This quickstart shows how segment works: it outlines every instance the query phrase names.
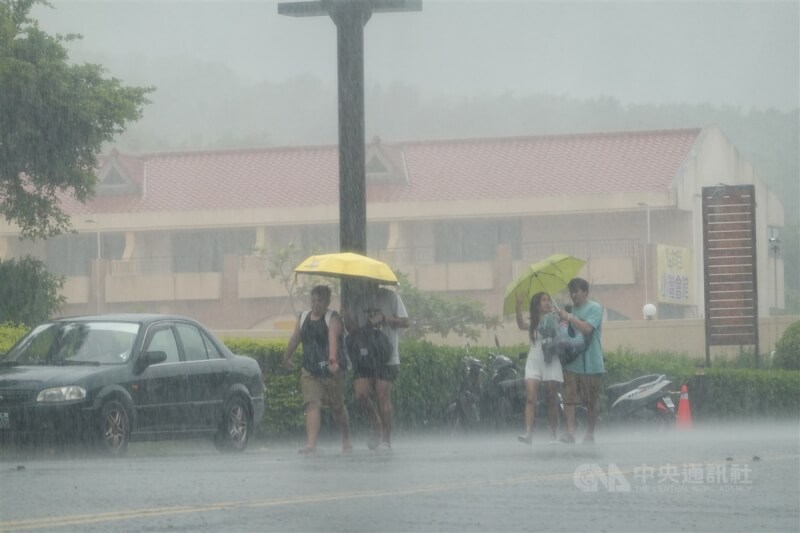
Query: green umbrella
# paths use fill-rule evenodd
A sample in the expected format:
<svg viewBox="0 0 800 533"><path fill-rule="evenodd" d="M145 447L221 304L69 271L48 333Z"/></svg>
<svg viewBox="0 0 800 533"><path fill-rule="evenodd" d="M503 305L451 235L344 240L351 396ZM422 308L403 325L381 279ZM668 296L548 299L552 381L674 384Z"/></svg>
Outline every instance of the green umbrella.
<svg viewBox="0 0 800 533"><path fill-rule="evenodd" d="M545 259L531 265L519 278L508 285L505 292L503 314L514 314L516 307L516 294L524 294L526 305L535 293L544 292L553 295L564 289L570 280L574 278L585 264L584 260L565 254L553 254Z"/></svg>

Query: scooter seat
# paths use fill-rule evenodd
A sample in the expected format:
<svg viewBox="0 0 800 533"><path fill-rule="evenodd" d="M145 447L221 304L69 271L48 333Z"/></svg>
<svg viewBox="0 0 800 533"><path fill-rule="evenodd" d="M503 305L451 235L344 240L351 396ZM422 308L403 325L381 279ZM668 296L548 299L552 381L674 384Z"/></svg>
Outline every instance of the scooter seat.
<svg viewBox="0 0 800 533"><path fill-rule="evenodd" d="M652 375L645 375L626 382L614 384L607 387L606 390L617 395L621 394L622 392L636 388L646 384L666 379L666 375L650 374Z"/></svg>
<svg viewBox="0 0 800 533"><path fill-rule="evenodd" d="M520 378L505 380L498 383L499 387L503 390L506 391L510 389L519 389L524 390L525 386L524 385L524 379Z"/></svg>

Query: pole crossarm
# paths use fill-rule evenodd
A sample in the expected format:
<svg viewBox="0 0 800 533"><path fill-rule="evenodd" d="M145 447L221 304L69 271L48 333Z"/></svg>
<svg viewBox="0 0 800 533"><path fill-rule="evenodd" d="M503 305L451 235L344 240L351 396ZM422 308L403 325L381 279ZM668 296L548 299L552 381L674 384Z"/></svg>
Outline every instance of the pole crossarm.
<svg viewBox="0 0 800 533"><path fill-rule="evenodd" d="M330 16L335 9L345 6L353 6L367 10L371 13L402 12L422 11L422 0L318 0L314 1L283 2L278 4L278 14L295 17Z"/></svg>
<svg viewBox="0 0 800 533"><path fill-rule="evenodd" d="M364 27L374 13L413 11L422 11L422 0L318 0L314 1L283 2L278 4L278 14L297 17L330 16L337 28L338 112L339 146L340 238L340 251L366 254L367 245L364 90ZM359 292L365 290L365 284L342 280L342 305L347 308Z"/></svg>

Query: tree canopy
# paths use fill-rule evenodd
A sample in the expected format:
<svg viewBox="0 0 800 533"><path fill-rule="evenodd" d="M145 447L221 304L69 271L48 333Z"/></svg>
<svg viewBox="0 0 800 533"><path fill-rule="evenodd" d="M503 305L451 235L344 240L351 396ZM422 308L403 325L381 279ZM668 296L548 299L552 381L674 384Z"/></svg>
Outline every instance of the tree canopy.
<svg viewBox="0 0 800 533"><path fill-rule="evenodd" d="M91 64L71 65L64 43L81 37L77 35L47 35L29 15L33 3L47 3L42 0L0 0L0 212L9 223L16 223L24 236L33 238L53 236L70 228L68 216L60 209L58 193L66 193L83 202L94 192L96 157L103 145L125 130L126 124L139 119L150 88L124 86L120 80L107 77L103 66Z"/></svg>
<svg viewBox="0 0 800 533"><path fill-rule="evenodd" d="M13 259L5 261L0 260L0 324L7 322L15 324L22 324L32 327L45 320L58 311L67 300L61 293L64 282L64 278L48 272L44 263L37 259L29 256L18 260Z"/></svg>
<svg viewBox="0 0 800 533"><path fill-rule="evenodd" d="M410 325L403 333L403 340L419 340L430 334L446 336L452 333L459 337L477 341L480 336L481 329L496 329L500 324L499 318L485 315L483 302L462 297L446 296L438 293L421 291L410 283L407 276L398 271L399 286L398 291L408 312Z"/></svg>

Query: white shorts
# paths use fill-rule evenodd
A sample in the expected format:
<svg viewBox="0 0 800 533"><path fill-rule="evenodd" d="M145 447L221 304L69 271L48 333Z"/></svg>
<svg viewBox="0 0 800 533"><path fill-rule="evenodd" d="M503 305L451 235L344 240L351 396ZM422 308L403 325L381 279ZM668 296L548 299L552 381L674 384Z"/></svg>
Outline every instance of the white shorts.
<svg viewBox="0 0 800 533"><path fill-rule="evenodd" d="M538 339L532 343L529 351L525 368L525 379L532 379L542 381L547 381L564 382L562 369L560 361L558 357L554 357L549 364L545 363L543 351L541 345L541 341Z"/></svg>

